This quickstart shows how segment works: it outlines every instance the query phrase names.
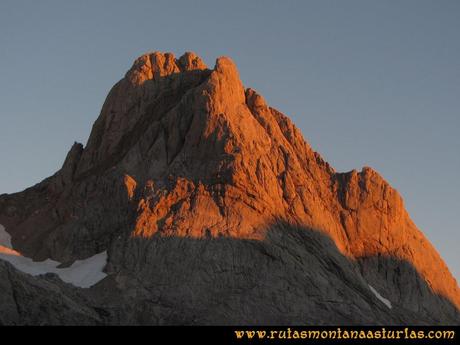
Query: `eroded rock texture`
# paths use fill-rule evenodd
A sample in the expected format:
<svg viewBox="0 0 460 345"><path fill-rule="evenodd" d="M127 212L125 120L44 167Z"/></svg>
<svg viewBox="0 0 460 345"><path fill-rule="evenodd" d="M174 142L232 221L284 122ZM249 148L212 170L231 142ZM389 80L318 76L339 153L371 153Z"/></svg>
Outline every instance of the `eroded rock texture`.
<svg viewBox="0 0 460 345"><path fill-rule="evenodd" d="M85 147L77 143L73 145L62 167L55 175L20 193L0 196L0 221L12 236L14 246L21 252L40 260L51 258L67 263L108 250L107 278L91 289L78 289L51 278L32 278L16 272L7 265L1 264L0 276L9 278L0 284L1 310L8 310L0 323L49 323L156 324L415 324L459 324L460 290L440 256L411 220L398 193L376 172L370 168L339 174L311 148L288 117L269 106L256 91L242 86L236 65L227 57L218 58L213 69L209 69L197 55L188 52L177 60L172 53L154 53L140 56L123 79L110 91ZM61 301L45 317L30 296L39 296L40 304L48 305L54 299ZM384 305L369 289L370 284L392 303L392 310ZM15 290L27 292L27 296L14 294ZM43 296L49 288L55 294Z"/></svg>

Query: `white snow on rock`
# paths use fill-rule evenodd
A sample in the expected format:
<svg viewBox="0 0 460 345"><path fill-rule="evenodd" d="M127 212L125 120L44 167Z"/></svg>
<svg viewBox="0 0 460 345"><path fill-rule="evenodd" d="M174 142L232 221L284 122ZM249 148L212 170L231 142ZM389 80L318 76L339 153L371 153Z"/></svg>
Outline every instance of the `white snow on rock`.
<svg viewBox="0 0 460 345"><path fill-rule="evenodd" d="M392 305L390 301L389 300L385 298L376 291L372 286L368 284L368 285L370 289L377 298L378 299L383 303L390 309L392 309Z"/></svg>
<svg viewBox="0 0 460 345"><path fill-rule="evenodd" d="M55 273L65 282L70 283L76 286L84 288L88 288L107 277L103 270L107 262L107 252L105 251L83 260L77 260L69 268L57 268L61 263L50 259L40 262L36 262L29 258L23 256L12 248L11 243L11 237L6 231L4 227L0 224L0 259L11 263L17 269L25 273L35 276L50 273Z"/></svg>
<svg viewBox="0 0 460 345"><path fill-rule="evenodd" d="M11 236L6 231L3 225L0 224L0 246L1 246L12 249L11 238Z"/></svg>

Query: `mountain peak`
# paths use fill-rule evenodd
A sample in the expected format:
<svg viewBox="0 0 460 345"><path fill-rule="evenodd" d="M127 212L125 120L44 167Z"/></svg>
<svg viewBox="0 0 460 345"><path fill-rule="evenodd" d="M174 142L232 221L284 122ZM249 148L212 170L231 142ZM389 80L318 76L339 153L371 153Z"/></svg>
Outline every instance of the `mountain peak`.
<svg viewBox="0 0 460 345"><path fill-rule="evenodd" d="M154 51L142 55L135 60L131 69L127 72L126 77L134 85L142 85L145 81L168 76L172 74L197 70L204 70L208 68L201 58L192 52L185 52L178 60L173 53L167 52L166 53Z"/></svg>
<svg viewBox="0 0 460 345"><path fill-rule="evenodd" d="M214 69L218 73L230 75L234 78L238 79L239 81L239 73L237 68L235 64L231 58L224 56L222 56L216 59L216 63Z"/></svg>
<svg viewBox="0 0 460 345"><path fill-rule="evenodd" d="M207 67L203 60L193 52L185 52L179 59L179 64L182 71L203 70L207 69Z"/></svg>
<svg viewBox="0 0 460 345"><path fill-rule="evenodd" d="M159 239L175 239L180 243L190 242L192 247L208 242L211 250L217 239L224 238L236 248L241 245L268 246L262 257L272 259L281 250L286 260L293 260L292 250L320 257L320 261L337 260L356 278L350 286L361 285L358 295L365 296L370 286L383 286L390 295L385 297L397 308L427 318L426 310L434 310L441 315L445 312L451 319L458 316L455 307L446 307L443 298L460 307L460 293L457 284L439 255L411 220L398 193L373 169L366 167L359 172L338 173L310 147L299 130L288 117L270 106L256 90L243 87L236 64L229 57L219 57L211 71L195 53L187 52L178 59L171 53L152 52L140 56L126 74L110 91L84 148L78 143L72 147L61 170L38 185L16 195L0 198L0 223L7 226L19 251L41 260L51 257L63 263L109 250L109 268L123 270L127 261L141 271L148 258L162 271L162 254L148 244ZM330 240L343 257L340 261L327 245L319 255L315 246L287 230L294 228L316 233ZM221 267L222 262L214 261L220 254L210 255L211 267ZM281 247L270 247L273 235L283 242ZM177 248L166 247L163 253L175 253ZM131 263L136 254L142 257L139 262ZM341 300L332 307L349 304ZM308 269L309 258L300 269ZM249 252L247 258L252 261L253 252ZM348 309L343 315L352 315Z"/></svg>

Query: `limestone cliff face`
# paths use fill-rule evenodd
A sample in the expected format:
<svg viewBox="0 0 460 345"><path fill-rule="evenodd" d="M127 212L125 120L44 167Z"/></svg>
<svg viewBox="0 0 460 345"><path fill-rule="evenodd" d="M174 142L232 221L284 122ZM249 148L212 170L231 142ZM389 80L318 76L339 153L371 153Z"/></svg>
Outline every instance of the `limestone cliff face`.
<svg viewBox="0 0 460 345"><path fill-rule="evenodd" d="M161 304L164 297L171 303L175 293L155 290L155 281L169 287L184 284L184 278L196 295L183 290L179 298L188 309L182 315L195 315L183 320L174 317L166 323L190 322L193 317L203 323L212 323L198 307L199 295L195 290L207 290L214 297L225 294L230 311L244 301L235 296L247 294L254 279L259 281L258 289L271 291L257 272L245 266L249 264L286 282L285 288L309 290L297 293L305 309L287 311L288 319L277 319L279 305L261 292L253 297L252 322L239 313L213 316L238 323L308 320L308 310L314 310L325 323L333 312L341 315L335 322L398 323L419 322L459 322L460 293L457 283L436 251L411 220L398 193L375 171L366 167L360 172L338 173L311 148L289 118L269 106L256 91L242 86L236 65L227 57L218 58L213 69L209 69L193 52L176 59L173 54L156 52L140 56L122 80L112 88L94 125L86 147L76 143L70 151L61 170L41 183L21 193L0 196L0 221L12 235L15 248L38 259L50 257L66 262L109 249L108 271L118 291L139 291L125 284L128 276L143 280L149 296ZM394 306L393 317L378 304L366 284L381 288ZM279 288L272 295L294 304L300 302ZM163 310L141 311L152 316L151 322L162 320ZM289 274L289 267L305 273L306 281ZM188 267L200 281L182 276L184 267ZM211 287L218 277L228 282L219 288ZM195 262L177 266L188 256L194 257ZM328 281L337 283L336 291L326 289ZM235 259L235 255L247 257L248 263ZM322 251L301 241L318 244ZM243 280L240 274L246 270L248 276ZM171 276L162 275L167 270Z"/></svg>

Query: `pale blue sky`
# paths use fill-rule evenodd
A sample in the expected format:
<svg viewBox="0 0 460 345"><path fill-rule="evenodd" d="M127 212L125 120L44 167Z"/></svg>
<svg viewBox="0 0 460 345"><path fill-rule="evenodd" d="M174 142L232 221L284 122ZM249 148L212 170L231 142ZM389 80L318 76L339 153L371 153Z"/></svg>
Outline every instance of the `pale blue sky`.
<svg viewBox="0 0 460 345"><path fill-rule="evenodd" d="M41 1L1 0L0 8L0 193L19 191L54 173L60 166L73 141L85 142L109 89L128 69L135 57L149 50L171 51L179 55L187 50L196 51L211 67L219 55L229 55L237 63L243 82L261 92L269 103L291 117L314 148L340 172L368 165L379 171L402 195L413 218L440 252L459 280L460 274L460 154L460 0L371 1L137 1Z"/></svg>

